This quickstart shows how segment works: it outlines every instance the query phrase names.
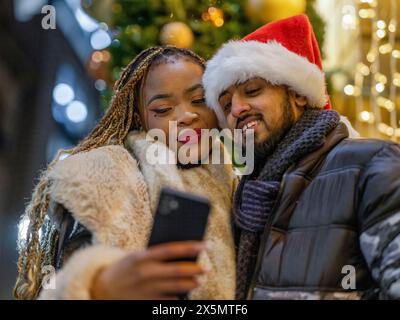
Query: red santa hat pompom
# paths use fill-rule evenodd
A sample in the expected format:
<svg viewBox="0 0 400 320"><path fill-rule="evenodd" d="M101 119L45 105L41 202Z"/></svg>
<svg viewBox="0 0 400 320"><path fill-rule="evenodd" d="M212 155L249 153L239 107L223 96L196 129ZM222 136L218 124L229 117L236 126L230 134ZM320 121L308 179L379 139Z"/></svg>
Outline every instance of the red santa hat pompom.
<svg viewBox="0 0 400 320"><path fill-rule="evenodd" d="M275 85L286 85L297 93L306 97L310 107L331 109L329 98L326 93L325 78L322 68L320 51L310 21L306 15L299 15L267 24L238 41L231 41L227 43L208 61L203 80L207 103L216 113L221 125L225 124L225 117L217 99L221 93L233 84L243 82L252 78L259 77L264 79Z"/></svg>

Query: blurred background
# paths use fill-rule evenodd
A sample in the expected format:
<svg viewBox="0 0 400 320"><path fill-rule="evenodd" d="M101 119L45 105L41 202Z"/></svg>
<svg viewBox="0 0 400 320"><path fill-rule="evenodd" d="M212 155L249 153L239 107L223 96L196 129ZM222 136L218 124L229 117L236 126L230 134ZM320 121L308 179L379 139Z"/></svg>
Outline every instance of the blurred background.
<svg viewBox="0 0 400 320"><path fill-rule="evenodd" d="M111 98L113 85L121 70L134 56L147 47L160 44L170 44L191 49L208 59L222 43L230 39L239 39L267 22L304 12L309 16L322 49L329 90L334 108L347 117L362 136L400 141L399 104L400 72L400 47L398 25L400 13L400 0L203 0L74 0L0 0L0 299L12 299L12 289L15 280L17 255L16 240L19 232L23 237L27 225L17 225L40 172L54 156L58 149L71 147L90 131L106 109Z"/></svg>

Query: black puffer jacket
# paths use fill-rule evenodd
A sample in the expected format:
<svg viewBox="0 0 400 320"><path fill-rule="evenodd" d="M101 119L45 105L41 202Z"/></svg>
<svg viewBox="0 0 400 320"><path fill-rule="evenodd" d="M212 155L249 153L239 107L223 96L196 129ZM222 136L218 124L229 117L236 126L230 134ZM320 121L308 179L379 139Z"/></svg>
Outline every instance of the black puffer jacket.
<svg viewBox="0 0 400 320"><path fill-rule="evenodd" d="M400 145L385 141L366 139L349 139L346 127L342 123L330 133L324 146L291 166L284 176L277 202L263 233L254 275L248 294L249 299L345 299L375 297L391 297L394 282L400 282ZM353 282L348 278L353 276L352 271L355 271Z"/></svg>

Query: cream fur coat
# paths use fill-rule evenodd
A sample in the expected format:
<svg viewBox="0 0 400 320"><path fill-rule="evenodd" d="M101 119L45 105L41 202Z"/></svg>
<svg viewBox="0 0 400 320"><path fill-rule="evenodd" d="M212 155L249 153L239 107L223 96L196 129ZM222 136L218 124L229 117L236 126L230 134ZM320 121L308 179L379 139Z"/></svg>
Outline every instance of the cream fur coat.
<svg viewBox="0 0 400 320"><path fill-rule="evenodd" d="M119 146L106 146L84 153L71 156L58 162L49 175L52 183L51 200L62 205L93 234L93 244L75 252L55 275L55 289L43 289L38 299L90 299L90 290L93 279L99 269L116 261L128 252L144 250L147 244L160 189L165 185L181 190L195 193L210 198L212 207L205 238L211 243L211 247L201 254L199 260L201 265L208 266L211 270L204 278L201 286L191 292L190 299L234 299L235 283L235 255L233 238L231 230L231 214L233 194L236 186L236 182L231 165L203 165L192 169L180 170L174 164L151 165L146 160L146 150L153 142L146 141L144 134L130 133L126 141L126 148ZM166 154L171 152L167 147L161 146Z"/></svg>

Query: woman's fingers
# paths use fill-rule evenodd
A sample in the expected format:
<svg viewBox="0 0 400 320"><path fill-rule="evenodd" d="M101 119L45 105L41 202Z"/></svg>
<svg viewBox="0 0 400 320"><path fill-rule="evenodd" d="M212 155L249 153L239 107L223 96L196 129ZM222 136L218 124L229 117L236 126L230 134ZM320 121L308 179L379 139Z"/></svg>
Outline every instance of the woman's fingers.
<svg viewBox="0 0 400 320"><path fill-rule="evenodd" d="M119 260L99 271L92 286L92 297L99 299L154 299L154 297L165 298L177 298L178 294L185 293L190 291L197 287L199 283L196 278L204 273L205 270L197 263L189 261L167 261L196 257L205 247L204 243L196 241L181 242L171 243L155 246L142 252L130 253L120 260Z"/></svg>
<svg viewBox="0 0 400 320"><path fill-rule="evenodd" d="M184 259L196 257L205 247L204 243L196 241L189 241L185 242L178 242L158 245L139 253L130 253L122 262L125 281L124 288L125 292L124 296L134 297L147 299L156 297L163 299L178 298L177 295L188 292L199 286L197 277L202 275L206 271L197 263L189 261L170 261L168 260Z"/></svg>
<svg viewBox="0 0 400 320"><path fill-rule="evenodd" d="M181 242L174 242L158 245L150 248L143 254L142 259L145 260L153 260L162 261L179 259L190 258L196 257L201 251L205 249L205 245L204 242L194 241L183 241Z"/></svg>
<svg viewBox="0 0 400 320"><path fill-rule="evenodd" d="M134 271L135 272L134 276L137 278L141 278L141 280L153 279L154 281L158 281L159 279L178 278L185 278L198 276L203 275L205 271L199 264L192 262L148 262L140 265L140 267L136 267Z"/></svg>

